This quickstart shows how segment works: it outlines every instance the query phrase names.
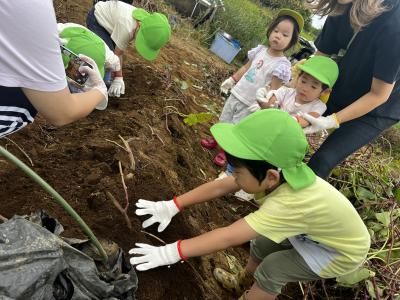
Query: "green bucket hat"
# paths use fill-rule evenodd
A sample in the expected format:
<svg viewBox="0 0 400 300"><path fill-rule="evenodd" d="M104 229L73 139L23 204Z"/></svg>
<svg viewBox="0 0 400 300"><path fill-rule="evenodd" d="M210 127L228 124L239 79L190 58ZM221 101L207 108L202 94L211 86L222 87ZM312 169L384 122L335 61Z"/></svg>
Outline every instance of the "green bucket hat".
<svg viewBox="0 0 400 300"><path fill-rule="evenodd" d="M254 160L263 160L281 169L283 176L291 187L295 190L301 189L310 185L315 181L316 177L314 173L303 161L305 155L308 149L308 144L302 129L300 125L287 113L277 109L267 109L258 111L248 116L235 125L226 123L218 123L211 127L211 131L215 139L221 148L228 153L238 158Z"/></svg>
<svg viewBox="0 0 400 300"><path fill-rule="evenodd" d="M141 56L147 60L154 60L158 55L160 50L169 40L171 36L171 28L166 16L160 13L150 13L143 9L138 8L133 9L132 17L141 23L138 31L135 38L135 47Z"/></svg>
<svg viewBox="0 0 400 300"><path fill-rule="evenodd" d="M302 16L302 15L295 11L287 8L280 9L277 16L289 16L293 18L297 23L299 28L299 32L301 32L303 30L304 26L304 20Z"/></svg>
<svg viewBox="0 0 400 300"><path fill-rule="evenodd" d="M102 39L88 29L81 27L69 27L60 32L60 37L67 40L67 44L65 46L70 50L76 54L83 54L93 59L96 63L98 67L100 73L103 78L104 74L105 54L105 45ZM68 56L62 55L65 68L67 67L69 60Z"/></svg>
<svg viewBox="0 0 400 300"><path fill-rule="evenodd" d="M299 64L298 67L300 69L304 72L309 74L324 84L325 84L332 88L335 83L337 79L339 74L339 70L337 65L335 61L328 57L319 55L310 57L304 64Z"/></svg>

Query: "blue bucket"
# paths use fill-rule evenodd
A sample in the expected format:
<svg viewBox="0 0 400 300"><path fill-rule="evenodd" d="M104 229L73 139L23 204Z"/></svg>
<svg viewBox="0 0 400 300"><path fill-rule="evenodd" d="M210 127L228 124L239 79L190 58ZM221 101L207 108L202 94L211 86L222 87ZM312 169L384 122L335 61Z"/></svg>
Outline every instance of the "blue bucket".
<svg viewBox="0 0 400 300"><path fill-rule="evenodd" d="M230 41L224 37L221 33L218 32L215 36L214 40L210 48L210 51L214 53L226 62L231 63L233 59L234 59L241 49L239 44L237 40Z"/></svg>

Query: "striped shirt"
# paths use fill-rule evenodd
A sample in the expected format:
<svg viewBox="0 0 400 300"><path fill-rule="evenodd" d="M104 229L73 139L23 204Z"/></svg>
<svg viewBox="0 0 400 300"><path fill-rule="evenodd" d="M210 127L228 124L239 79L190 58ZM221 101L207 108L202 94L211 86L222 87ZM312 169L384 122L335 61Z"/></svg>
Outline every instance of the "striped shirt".
<svg viewBox="0 0 400 300"><path fill-rule="evenodd" d="M15 132L21 129L27 125L33 122L35 116L37 112L20 88L0 86L0 138Z"/></svg>

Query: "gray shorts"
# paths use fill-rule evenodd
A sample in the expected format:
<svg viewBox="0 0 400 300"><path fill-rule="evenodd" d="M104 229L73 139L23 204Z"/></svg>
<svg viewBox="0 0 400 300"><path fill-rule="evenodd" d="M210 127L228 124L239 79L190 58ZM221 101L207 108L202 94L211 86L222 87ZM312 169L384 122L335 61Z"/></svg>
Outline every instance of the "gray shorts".
<svg viewBox="0 0 400 300"><path fill-rule="evenodd" d="M281 293L281 289L289 282L308 281L321 279L322 278L312 271L301 256L293 247L288 240L283 241L282 243L278 244L264 237L260 237L251 241L251 247L250 254L253 259L260 263L255 272L254 277L261 289L272 295L277 295Z"/></svg>
<svg viewBox="0 0 400 300"><path fill-rule="evenodd" d="M237 123L242 119L251 114L251 111L248 110L248 106L242 102L233 95L231 94L227 100L226 101L219 119L220 122L237 124L235 123Z"/></svg>

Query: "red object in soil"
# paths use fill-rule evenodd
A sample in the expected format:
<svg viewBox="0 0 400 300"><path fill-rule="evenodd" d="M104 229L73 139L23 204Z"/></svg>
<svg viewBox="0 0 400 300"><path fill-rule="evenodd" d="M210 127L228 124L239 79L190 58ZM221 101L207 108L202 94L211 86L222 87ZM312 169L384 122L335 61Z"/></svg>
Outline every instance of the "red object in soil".
<svg viewBox="0 0 400 300"><path fill-rule="evenodd" d="M215 164L221 167L225 166L226 162L226 156L224 152L224 151L221 150L215 157L213 161L214 161Z"/></svg>
<svg viewBox="0 0 400 300"><path fill-rule="evenodd" d="M204 148L208 149L212 149L216 148L218 144L217 143L215 139L211 137L210 138L206 138L201 140L201 144Z"/></svg>

